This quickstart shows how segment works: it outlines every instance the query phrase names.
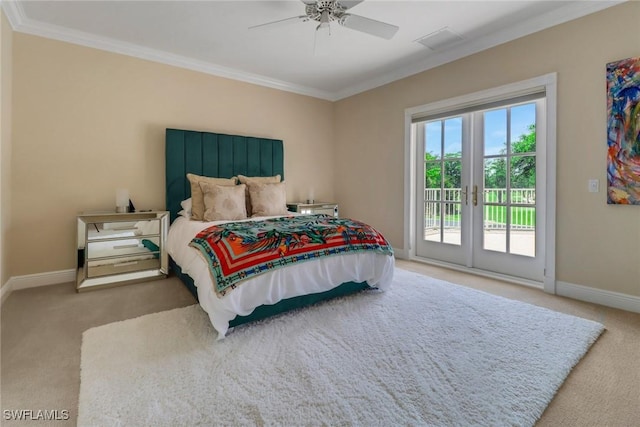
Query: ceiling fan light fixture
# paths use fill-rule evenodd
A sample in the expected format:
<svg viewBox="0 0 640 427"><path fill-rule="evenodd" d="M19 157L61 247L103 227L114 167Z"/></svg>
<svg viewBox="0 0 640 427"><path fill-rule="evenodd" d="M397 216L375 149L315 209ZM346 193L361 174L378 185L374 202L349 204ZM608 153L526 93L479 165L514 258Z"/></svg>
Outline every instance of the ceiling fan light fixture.
<svg viewBox="0 0 640 427"><path fill-rule="evenodd" d="M321 13L319 24L316 28L316 32L319 33L326 33L321 35L317 34L316 37L326 37L330 36L331 33L330 28L330 18L329 11L325 10Z"/></svg>
<svg viewBox="0 0 640 427"><path fill-rule="evenodd" d="M330 29L330 25L327 21L326 23L321 23L316 27L316 31L319 32L326 32L329 36L331 32Z"/></svg>
<svg viewBox="0 0 640 427"><path fill-rule="evenodd" d="M330 21L330 14L328 10L323 10L320 17L320 21L321 25L325 24L328 25Z"/></svg>

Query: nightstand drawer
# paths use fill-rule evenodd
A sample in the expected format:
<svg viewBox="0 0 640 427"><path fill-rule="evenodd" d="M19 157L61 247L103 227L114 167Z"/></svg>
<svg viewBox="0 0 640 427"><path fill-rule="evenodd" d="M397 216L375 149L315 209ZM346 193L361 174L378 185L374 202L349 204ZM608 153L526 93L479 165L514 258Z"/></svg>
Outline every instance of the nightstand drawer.
<svg viewBox="0 0 640 427"><path fill-rule="evenodd" d="M160 261L158 258L136 259L130 259L124 258L119 260L110 260L112 263L100 265L98 261L92 261L88 262L87 275L88 278L99 277L145 270L156 269L160 269Z"/></svg>
<svg viewBox="0 0 640 427"><path fill-rule="evenodd" d="M87 260L93 260L103 258L118 257L132 255L149 254L150 251L157 252L158 245L152 241L154 240L158 241L158 237L152 237L149 239L136 239L132 238L108 241L91 241L87 243Z"/></svg>

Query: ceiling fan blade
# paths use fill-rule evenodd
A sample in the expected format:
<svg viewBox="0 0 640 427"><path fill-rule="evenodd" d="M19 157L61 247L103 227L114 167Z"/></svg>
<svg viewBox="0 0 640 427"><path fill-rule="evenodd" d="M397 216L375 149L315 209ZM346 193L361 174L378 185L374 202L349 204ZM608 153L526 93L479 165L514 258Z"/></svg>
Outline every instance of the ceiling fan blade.
<svg viewBox="0 0 640 427"><path fill-rule="evenodd" d="M351 9L353 7L364 1L365 0L338 0L338 3L343 6L345 10Z"/></svg>
<svg viewBox="0 0 640 427"><path fill-rule="evenodd" d="M269 28L285 26L300 21L305 21L309 18L305 15L297 16L283 19L262 24L248 27L248 30Z"/></svg>
<svg viewBox="0 0 640 427"><path fill-rule="evenodd" d="M400 27L394 25L352 14L344 14L340 21L340 24L348 28L386 39L390 39L395 35L399 28Z"/></svg>

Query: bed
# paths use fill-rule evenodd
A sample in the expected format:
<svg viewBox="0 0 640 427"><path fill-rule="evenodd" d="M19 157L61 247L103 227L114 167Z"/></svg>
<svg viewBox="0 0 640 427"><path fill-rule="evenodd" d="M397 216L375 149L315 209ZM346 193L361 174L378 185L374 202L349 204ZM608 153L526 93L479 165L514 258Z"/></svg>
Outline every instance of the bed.
<svg viewBox="0 0 640 427"><path fill-rule="evenodd" d="M370 253L354 253L332 256L285 267L246 279L233 292L223 296L216 292L209 266L199 252L188 245L198 233L212 226L224 226L230 221L192 221L184 213L184 203L191 198L191 188L187 174L218 178L229 178L241 175L252 177L271 177L279 175L284 181L284 158L283 141L278 140L175 129L166 129L166 205L169 212L171 224L167 241L171 270L178 276L208 314L219 338L223 338L230 328L324 300L372 288L384 290L389 287L393 276L394 262L392 254ZM279 217L268 216L237 221L233 224L252 221L281 221ZM290 212L286 216L296 215Z"/></svg>

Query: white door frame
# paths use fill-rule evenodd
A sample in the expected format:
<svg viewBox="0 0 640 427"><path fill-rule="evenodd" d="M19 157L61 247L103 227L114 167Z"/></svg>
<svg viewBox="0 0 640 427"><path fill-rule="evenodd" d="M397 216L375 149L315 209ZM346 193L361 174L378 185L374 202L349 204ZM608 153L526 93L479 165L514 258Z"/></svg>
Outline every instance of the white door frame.
<svg viewBox="0 0 640 427"><path fill-rule="evenodd" d="M545 292L555 294L556 290L555 257L556 253L556 145L557 73L551 73L526 80L423 105L405 109L405 146L404 207L404 242L403 253L405 259L424 260L415 256L416 225L416 207L415 202L416 182L415 178L417 149L415 135L412 135L412 116L443 113L455 109L464 108L528 94L536 90L544 89L546 94L546 183L544 217L545 221L544 237L545 241L544 278L543 288ZM477 269L469 268L468 272L473 272Z"/></svg>

